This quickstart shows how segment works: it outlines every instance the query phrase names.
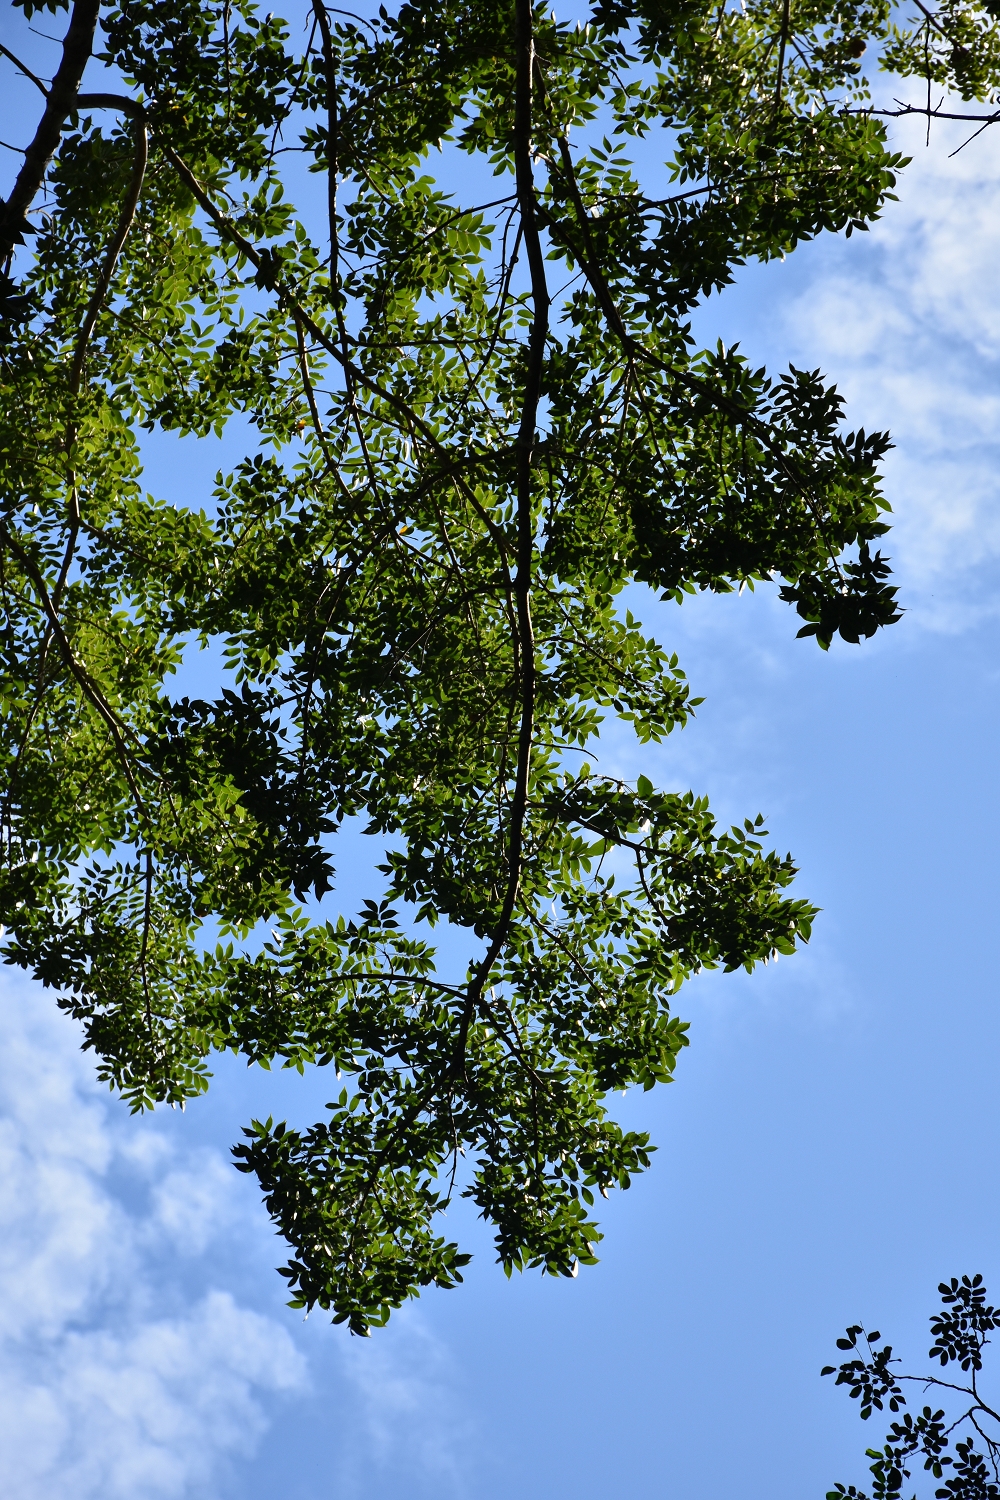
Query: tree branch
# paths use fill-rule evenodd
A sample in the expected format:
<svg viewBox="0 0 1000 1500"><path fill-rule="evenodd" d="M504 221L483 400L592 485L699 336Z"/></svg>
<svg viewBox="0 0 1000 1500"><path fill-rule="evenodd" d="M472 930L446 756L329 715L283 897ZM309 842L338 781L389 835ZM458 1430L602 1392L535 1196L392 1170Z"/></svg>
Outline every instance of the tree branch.
<svg viewBox="0 0 1000 1500"><path fill-rule="evenodd" d="M774 104L776 109L780 108L784 78L785 56L790 24L790 0L783 0L783 7L777 67L777 73Z"/></svg>
<svg viewBox="0 0 1000 1500"><path fill-rule="evenodd" d="M105 723L113 741L126 780L140 814L145 816L145 805L135 780L125 740L126 731L98 685L87 670L77 659L50 597L41 573L30 556L4 522L0 519L0 537L20 563L31 582L47 618L53 637L66 664L87 698Z"/></svg>
<svg viewBox="0 0 1000 1500"><path fill-rule="evenodd" d="M87 307L77 340L71 374L70 389L74 396L79 393L87 347L122 250L133 222L140 195L148 158L148 130L144 119L135 119L135 144L132 172L114 236L108 247L99 277Z"/></svg>
<svg viewBox="0 0 1000 1500"><path fill-rule="evenodd" d="M823 523L807 484L772 437L766 424L737 402L727 398L696 376L665 361L629 333L593 249L586 214L566 140L562 135L559 139L561 162L578 221L583 245L574 244L564 228L545 207L539 204L539 210L555 233L579 264L610 327L628 357L656 368L695 395L709 398L718 410L736 422L750 428L765 446L776 464L797 488L812 512L821 536ZM837 558L831 557L838 576L843 577Z"/></svg>
<svg viewBox="0 0 1000 1500"><path fill-rule="evenodd" d="M337 209L337 181L339 146L337 85L330 24L323 0L312 0L312 9L320 30L327 96L327 189L330 254L330 283L331 299L337 298L339 290Z"/></svg>
<svg viewBox="0 0 1000 1500"><path fill-rule="evenodd" d="M536 671L531 606L531 572L534 548L531 484L537 420L548 331L550 302L538 226L532 163L532 94L534 70L534 49L531 0L516 0L516 81L514 135L515 176L521 228L529 266L534 317L529 336L525 385L516 449L517 570L514 587L517 615L517 644L520 685L520 720L514 790L511 803L508 845L508 879L503 905L486 953L474 972L460 1020L453 1071L456 1076L463 1064L469 1029L492 967L506 942L520 885L534 721Z"/></svg>
<svg viewBox="0 0 1000 1500"><path fill-rule="evenodd" d="M303 328L357 383L391 407L403 418L406 429L419 434L437 456L451 469L455 464L455 457L405 399L376 380L352 360L301 305L288 287L275 278L274 289L283 303L301 322ZM166 146L165 154L221 235L237 248L258 270L265 264L265 257L216 206L208 193L183 160L171 147ZM483 508L467 485L459 477L458 481L466 498L486 527L500 554L506 575L507 542L502 531Z"/></svg>
<svg viewBox="0 0 1000 1500"><path fill-rule="evenodd" d="M75 101L74 109L85 108L106 108L118 110L131 118L139 120L148 120L147 112L142 105L126 96L109 93L95 93L91 94L79 94Z"/></svg>
<svg viewBox="0 0 1000 1500"><path fill-rule="evenodd" d="M929 108L925 106L900 105L897 109L891 110L866 107L851 110L850 113L896 118L912 115L928 116L931 118L973 123L981 122L988 124L1000 121L1000 110L987 115L943 111L938 108Z"/></svg>
<svg viewBox="0 0 1000 1500"><path fill-rule="evenodd" d="M42 80L36 75L7 47L0 43L0 53L12 61L22 74L35 84L45 97L48 98L49 92Z"/></svg>
<svg viewBox="0 0 1000 1500"><path fill-rule="evenodd" d="M47 96L47 103L35 135L25 153L25 159L12 191L0 214L0 262L8 261L22 232L27 211L43 183L50 162L58 146L65 121L76 107L78 87L93 50L94 37L101 0L76 0L63 44L63 56Z"/></svg>

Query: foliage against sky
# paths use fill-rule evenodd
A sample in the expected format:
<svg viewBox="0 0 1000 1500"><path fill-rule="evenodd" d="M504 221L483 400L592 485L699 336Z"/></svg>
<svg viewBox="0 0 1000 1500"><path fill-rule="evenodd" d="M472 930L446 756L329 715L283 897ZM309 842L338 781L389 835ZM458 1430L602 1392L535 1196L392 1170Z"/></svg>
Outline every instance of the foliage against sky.
<svg viewBox="0 0 1000 1500"><path fill-rule="evenodd" d="M622 782L589 764L602 716L618 716L648 743L683 725L694 705L679 664L614 601L636 579L670 598L780 578L807 635L856 641L897 617L877 543L886 528L876 472L888 438L867 432L816 374L754 372L733 352L692 350L687 314L746 259L780 256L824 230L859 230L879 214L901 164L868 106L860 59L869 42L903 71L951 67L969 98L995 87L993 16L972 6L896 35L881 7L602 7L582 26L525 6L428 6L364 19L314 8L295 51L286 24L246 6L136 5L105 11L81 0L3 221L4 249L26 242L3 285L4 833L3 905L8 958L43 979L84 1026L104 1074L137 1108L202 1092L213 1048L300 1068L319 1061L345 1076L329 1117L306 1133L255 1125L238 1152L294 1250L287 1272L297 1303L323 1305L360 1332L426 1283L453 1284L465 1257L435 1232L435 1213L462 1190L496 1227L499 1260L569 1275L594 1259L593 1199L648 1164L647 1137L618 1129L605 1110L610 1090L668 1080L686 1037L670 1003L686 976L704 967L748 968L808 936L813 908L784 894L794 866L762 848L760 821L718 831L703 800ZM233 414L250 418L262 441L209 498L180 510L142 492L135 427L220 432ZM335 893L336 829L356 817L387 843L379 882L353 913ZM171 697L170 676L193 641L221 647L226 672L215 701ZM629 138L654 135L668 151L667 190L646 190L626 161ZM326 175L326 224L296 216L285 162ZM467 967L438 963L431 933L400 912L468 934ZM461 202L430 175L443 139L476 190ZM95 45L108 92L80 90Z"/></svg>
<svg viewBox="0 0 1000 1500"><path fill-rule="evenodd" d="M930 1317L931 1345L927 1357L944 1373L902 1373L900 1359L878 1331L852 1324L836 1344L847 1356L838 1367L825 1366L822 1375L834 1374L858 1405L859 1416L867 1422L875 1411L894 1414L883 1448L868 1448L874 1500L898 1500L911 1481L932 1488L935 1500L997 1500L1000 1495L1000 1416L982 1387L984 1352L993 1331L1000 1326L1000 1310L988 1303L982 1274L940 1282L941 1310ZM838 1482L825 1500L869 1500L856 1486ZM916 1411L908 1409L907 1391L911 1398L930 1395L933 1402Z"/></svg>

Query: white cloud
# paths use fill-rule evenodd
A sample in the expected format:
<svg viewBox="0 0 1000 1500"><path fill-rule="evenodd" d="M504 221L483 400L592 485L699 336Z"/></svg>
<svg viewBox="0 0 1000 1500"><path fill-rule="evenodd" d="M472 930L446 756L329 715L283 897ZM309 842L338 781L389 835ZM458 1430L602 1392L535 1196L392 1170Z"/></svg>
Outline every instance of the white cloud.
<svg viewBox="0 0 1000 1500"><path fill-rule="evenodd" d="M166 1239L180 1255L189 1256L202 1254L214 1237L234 1225L239 1215L235 1192L234 1169L214 1151L202 1150L192 1154L191 1164L172 1167L156 1186L153 1195L153 1212L146 1226L147 1237L161 1242Z"/></svg>
<svg viewBox="0 0 1000 1500"><path fill-rule="evenodd" d="M988 130L953 157L952 153L969 134L967 126L934 124L930 147L925 147L919 122L899 122L894 133L913 160L900 179L899 204L890 207L875 234L890 253L889 278L896 286L907 286L916 317L947 336L965 341L983 356L994 359L1000 356L1000 293L995 274L997 236L1000 229L1000 137Z"/></svg>
<svg viewBox="0 0 1000 1500"><path fill-rule="evenodd" d="M847 396L849 420L889 429L897 446L886 462L887 490L895 515L889 546L914 622L953 630L996 610L995 564L1000 554L1000 282L994 273L1000 230L1000 136L987 133L955 157L949 156L969 131L936 124L927 150L920 121L901 121L894 127L895 145L914 157L898 183L899 197L868 236L826 243L807 288L783 303L780 317L793 362L813 367L819 362Z"/></svg>
<svg viewBox="0 0 1000 1500"><path fill-rule="evenodd" d="M95 1090L92 1061L79 1053L76 1030L56 1012L49 997L25 984L6 982L0 990L0 1492L8 1500L161 1500L215 1493L227 1459L250 1455L265 1425L263 1398L302 1385L305 1366L287 1331L271 1318L241 1306L191 1259L211 1249L228 1276L238 1255L239 1237L250 1227L234 1186L234 1174L213 1151L182 1152L164 1133L137 1125Z"/></svg>
<svg viewBox="0 0 1000 1500"><path fill-rule="evenodd" d="M80 1500L93 1495L107 1500L162 1499L207 1491L226 1454L247 1454L264 1428L264 1416L253 1392L293 1386L299 1378L298 1358L287 1335L271 1320L237 1306L226 1292L211 1292L179 1318L132 1321L121 1334L102 1329L78 1332L68 1328L29 1349L7 1349L0 1367L0 1403L7 1432L0 1461L0 1488L12 1500Z"/></svg>

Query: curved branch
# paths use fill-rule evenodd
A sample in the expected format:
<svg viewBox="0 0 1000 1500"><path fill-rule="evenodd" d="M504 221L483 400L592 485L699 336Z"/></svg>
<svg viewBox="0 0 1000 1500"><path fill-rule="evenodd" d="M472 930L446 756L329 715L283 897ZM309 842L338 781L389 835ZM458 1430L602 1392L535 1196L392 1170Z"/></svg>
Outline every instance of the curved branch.
<svg viewBox="0 0 1000 1500"><path fill-rule="evenodd" d="M103 93L81 94L77 95L74 108L106 108L118 110L136 120L148 120L147 110L140 104L126 96L101 92Z"/></svg>

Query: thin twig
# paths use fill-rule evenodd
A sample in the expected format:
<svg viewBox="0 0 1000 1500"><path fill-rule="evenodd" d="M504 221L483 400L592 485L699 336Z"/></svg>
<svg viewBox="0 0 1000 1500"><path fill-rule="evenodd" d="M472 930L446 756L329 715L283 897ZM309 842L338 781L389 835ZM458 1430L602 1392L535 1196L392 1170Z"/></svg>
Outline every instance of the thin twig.
<svg viewBox="0 0 1000 1500"><path fill-rule="evenodd" d="M50 91L40 78L36 75L6 46L0 43L0 53L6 56L29 80L33 82L47 99Z"/></svg>

